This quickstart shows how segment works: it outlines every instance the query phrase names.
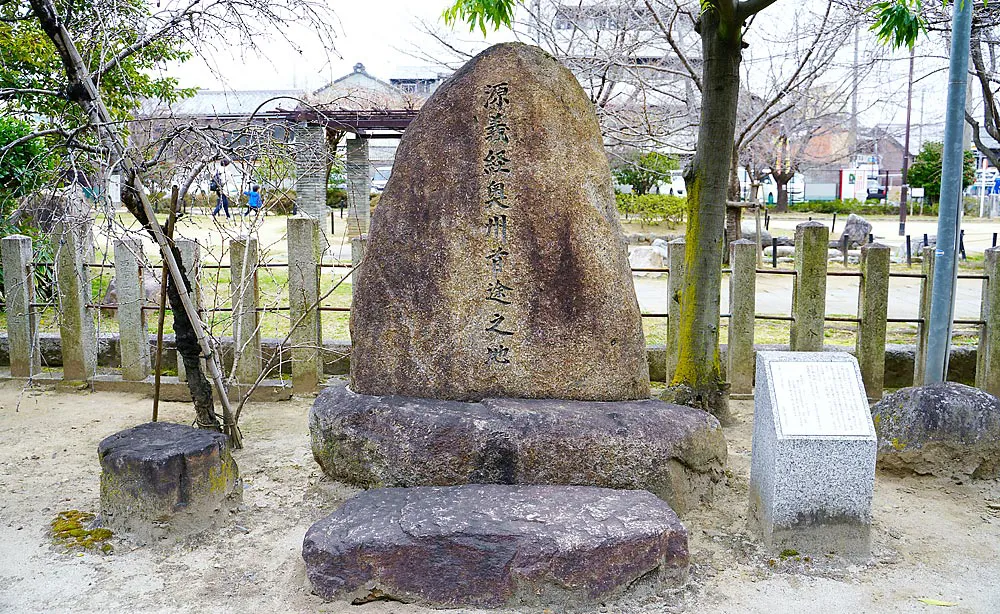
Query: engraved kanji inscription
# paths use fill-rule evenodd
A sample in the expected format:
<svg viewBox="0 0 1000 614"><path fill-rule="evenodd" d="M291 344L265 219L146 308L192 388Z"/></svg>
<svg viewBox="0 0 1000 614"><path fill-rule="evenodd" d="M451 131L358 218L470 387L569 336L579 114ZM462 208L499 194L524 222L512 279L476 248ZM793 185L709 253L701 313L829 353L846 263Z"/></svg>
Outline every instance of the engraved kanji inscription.
<svg viewBox="0 0 1000 614"><path fill-rule="evenodd" d="M511 295L513 288L507 286L498 280L488 286L487 291L487 300L491 300L506 305L511 304Z"/></svg>
<svg viewBox="0 0 1000 614"><path fill-rule="evenodd" d="M490 263L493 274L496 276L503 272L506 257L510 255L508 251L501 245L496 247L493 251L488 254L486 258Z"/></svg>
<svg viewBox="0 0 1000 614"><path fill-rule="evenodd" d="M501 142L505 144L509 144L509 125L502 114L497 113L489 116L488 122L485 128L484 132L487 139L492 142Z"/></svg>
<svg viewBox="0 0 1000 614"><path fill-rule="evenodd" d="M486 330L490 332L504 336L509 336L514 334L514 332L509 330L503 330L502 325L506 319L501 313L494 313L490 319L489 324Z"/></svg>
<svg viewBox="0 0 1000 614"><path fill-rule="evenodd" d="M499 240L503 243L507 243L507 215L495 215L487 218L485 234Z"/></svg>
<svg viewBox="0 0 1000 614"><path fill-rule="evenodd" d="M487 194L486 207L495 207L508 210L509 206L506 202L507 198L505 191L505 183L497 180L491 180L487 189Z"/></svg>
<svg viewBox="0 0 1000 614"><path fill-rule="evenodd" d="M493 109L500 113L502 113L507 105L509 105L509 82L499 82L501 83L485 86L486 99L484 103L484 108L489 109Z"/></svg>
<svg viewBox="0 0 1000 614"><path fill-rule="evenodd" d="M487 355L486 364L489 365L493 364L504 365L511 363L509 356L510 348L501 344L497 344L499 345L487 347Z"/></svg>
<svg viewBox="0 0 1000 614"><path fill-rule="evenodd" d="M495 150L490 149L484 159L484 174L489 175L497 173L510 173L509 165L510 161L505 150Z"/></svg>

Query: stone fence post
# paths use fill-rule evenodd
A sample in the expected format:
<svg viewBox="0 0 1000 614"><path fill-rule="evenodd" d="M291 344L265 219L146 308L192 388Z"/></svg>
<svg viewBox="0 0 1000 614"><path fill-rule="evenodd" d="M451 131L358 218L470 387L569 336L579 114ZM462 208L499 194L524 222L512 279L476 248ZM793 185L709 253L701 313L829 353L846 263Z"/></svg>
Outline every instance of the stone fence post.
<svg viewBox="0 0 1000 614"><path fill-rule="evenodd" d="M977 367L976 386L992 395L1000 397L1000 247L994 247L986 250L985 255L984 272L987 277L984 286L983 304L982 311L985 324L981 327L979 351L981 358Z"/></svg>
<svg viewBox="0 0 1000 614"><path fill-rule="evenodd" d="M728 331L728 376L732 394L751 394L753 390L754 358L755 294L755 283L758 246L753 241L742 239L732 243L730 261L732 268L729 293L730 315Z"/></svg>
<svg viewBox="0 0 1000 614"><path fill-rule="evenodd" d="M890 261L890 247L875 243L862 246L860 266L862 275L860 285L858 309L859 324L856 340L856 354L868 398L872 400L880 400L883 394L886 339Z"/></svg>
<svg viewBox="0 0 1000 614"><path fill-rule="evenodd" d="M824 338L825 303L829 232L825 224L817 221L811 221L797 225L795 236L795 277L793 286L792 307L792 323L790 329L790 350L795 351L822 351Z"/></svg>
<svg viewBox="0 0 1000 614"><path fill-rule="evenodd" d="M290 334L292 382L294 394L313 392L317 389L323 375L321 318L317 303L319 298L320 280L319 264L322 258L321 231L319 220L303 217L289 217L287 221L290 321L293 328Z"/></svg>
<svg viewBox="0 0 1000 614"><path fill-rule="evenodd" d="M347 236L352 237L367 235L370 215L371 179L369 160L369 144L368 139L355 134L355 138L346 140L346 146L347 152L345 170L347 186L348 225Z"/></svg>
<svg viewBox="0 0 1000 614"><path fill-rule="evenodd" d="M935 246L923 246L922 251L922 261L921 270L923 277L920 286L918 317L918 330L914 364L913 386L921 386L924 382L927 348L927 343L935 262Z"/></svg>
<svg viewBox="0 0 1000 614"><path fill-rule="evenodd" d="M32 305L35 301L32 239L26 236L16 234L1 238L0 251L2 255L10 363L10 373L12 377L30 377L41 372L41 366L38 324L35 309Z"/></svg>
<svg viewBox="0 0 1000 614"><path fill-rule="evenodd" d="M232 313L234 349L235 380L242 384L252 384L257 380L262 368L258 307L258 240L251 236L230 241Z"/></svg>
<svg viewBox="0 0 1000 614"><path fill-rule="evenodd" d="M668 253L668 320L667 324L665 377L667 386L671 385L679 358L679 330L681 314L681 297L685 268L685 238L678 238L669 242L667 247Z"/></svg>
<svg viewBox="0 0 1000 614"><path fill-rule="evenodd" d="M80 231L72 223L58 222L53 230L56 241L55 268L60 307L59 314L64 380L86 380L96 375L97 353L96 329L93 311L87 307L91 300L91 286L84 258L84 244Z"/></svg>
<svg viewBox="0 0 1000 614"><path fill-rule="evenodd" d="M145 302L143 283L143 250L141 242L135 238L114 241L115 264L115 281L118 306L116 312L119 329L122 379L132 381L141 381L146 379L150 373L151 368L150 345L144 308Z"/></svg>
<svg viewBox="0 0 1000 614"><path fill-rule="evenodd" d="M202 310L203 309L199 283L201 262L200 257L200 246L196 241L178 239L174 242L180 254L184 276L190 287L190 296L199 313L199 317L203 317ZM178 381L187 382L187 375L182 359L178 353L177 364ZM207 369L202 358L202 373L208 373Z"/></svg>
<svg viewBox="0 0 1000 614"><path fill-rule="evenodd" d="M326 127L302 123L296 126L295 131L296 141L294 155L296 178L296 204L297 212L319 220L322 233L326 232L329 210L326 204L326 193L329 150L326 138Z"/></svg>

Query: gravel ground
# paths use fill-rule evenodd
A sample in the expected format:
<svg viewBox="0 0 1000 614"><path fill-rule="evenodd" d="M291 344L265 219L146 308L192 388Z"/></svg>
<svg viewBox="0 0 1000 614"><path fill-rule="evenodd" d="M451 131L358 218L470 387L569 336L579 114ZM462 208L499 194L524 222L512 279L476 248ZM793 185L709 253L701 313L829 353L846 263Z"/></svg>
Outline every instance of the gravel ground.
<svg viewBox="0 0 1000 614"><path fill-rule="evenodd" d="M306 529L356 491L324 478L311 457L306 422L309 399L248 407L242 424L248 447L235 455L247 485L243 508L218 532L176 542L138 548L114 536L112 554L68 553L53 545L47 529L54 516L65 510L99 511L98 442L107 435L147 420L151 402L134 396L40 388L23 390L13 381L0 386L0 612L349 612L357 614L411 614L428 610L384 601L360 606L323 602L311 593L299 551ZM632 593L592 609L597 612L648 614L671 612L713 613L854 612L1000 612L1000 486L995 482L957 483L951 480L878 475L875 494L875 552L872 561L862 565L772 560L760 553L745 531L752 414L751 402L736 402L740 423L728 429L730 484L711 508L699 510L683 519L691 534L691 575L685 587L651 596ZM162 419L188 423L192 416L188 405L168 403L160 407ZM946 609L922 603L921 597L957 604Z"/></svg>

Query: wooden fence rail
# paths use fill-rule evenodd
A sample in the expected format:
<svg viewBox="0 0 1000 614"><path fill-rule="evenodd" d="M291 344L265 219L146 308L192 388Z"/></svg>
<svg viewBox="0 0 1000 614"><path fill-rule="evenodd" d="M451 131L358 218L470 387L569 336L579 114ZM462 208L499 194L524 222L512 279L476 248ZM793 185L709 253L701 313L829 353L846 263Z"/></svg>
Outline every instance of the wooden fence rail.
<svg viewBox="0 0 1000 614"><path fill-rule="evenodd" d="M728 377L734 394L749 394L752 389L755 320L790 322L790 346L793 351L821 351L826 322L857 323L856 352L869 398L882 397L887 323L917 324L917 347L914 368L914 385L923 383L928 318L934 266L934 247L923 246L921 272L890 272L890 247L874 243L862 247L859 271L828 271L828 228L819 222L805 222L796 229L796 257L794 270L758 268L756 244L745 240L731 243L728 313L721 314L729 323ZM145 315L156 306L144 306L142 246L135 240L115 242L115 264L85 264L79 232L57 226L55 263L45 265L31 263L31 239L17 234L0 240L5 276L7 327L12 377L31 377L41 372L38 309L58 307L63 359L63 379L84 381L96 373L97 351L95 309L118 309L123 380L144 380L151 370ZM352 262L323 262L320 220L303 217L288 217L288 263L260 263L256 238L231 240L229 264L204 264L196 242L177 241L200 312L231 312L236 359L230 378L240 383L254 382L261 369L260 313L289 312L293 391L300 393L314 391L322 381L322 312L349 313L350 307L321 305L320 280L323 269L352 267L362 259L366 240L356 237L352 241ZM1000 247L986 249L983 274L960 274L959 279L982 280L982 312L979 320L959 319L954 323L980 327L976 375L977 386L1000 396ZM669 242L666 266L633 268L634 272L667 273L666 313L642 313L644 318L666 318L666 379L671 381L676 365L685 243L680 239ZM756 280L759 275L792 275L792 306L790 315L756 313ZM858 316L826 315L826 279L833 275L859 278ZM891 278L920 279L920 298L917 318L888 318L889 282ZM288 305L260 306L257 271L270 268L288 269ZM205 308L199 283L202 271L230 270L231 307ZM92 300L87 267L116 268L117 306L101 305ZM56 302L40 303L35 300L34 267L55 266L58 292Z"/></svg>

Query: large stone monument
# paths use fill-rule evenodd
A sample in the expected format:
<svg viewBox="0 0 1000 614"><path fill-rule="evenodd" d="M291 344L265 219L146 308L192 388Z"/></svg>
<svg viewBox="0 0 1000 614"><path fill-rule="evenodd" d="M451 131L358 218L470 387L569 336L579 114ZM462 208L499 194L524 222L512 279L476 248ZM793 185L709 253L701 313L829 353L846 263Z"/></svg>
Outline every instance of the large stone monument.
<svg viewBox="0 0 1000 614"><path fill-rule="evenodd" d="M351 321L352 344L351 389L358 394L411 396L476 401L486 397L554 398L611 401L642 399L649 397L648 365L640 318L600 129L593 107L572 74L544 51L523 45L500 45L474 58L433 95L407 130L398 150L392 174L372 221L364 265L356 272Z"/></svg>
<svg viewBox="0 0 1000 614"><path fill-rule="evenodd" d="M631 505L630 494L605 500L602 488L648 490L681 511L706 501L723 474L727 448L718 421L704 412L651 400L644 336L600 130L593 108L573 74L540 49L521 44L499 44L478 55L435 92L403 136L391 177L373 217L364 260L356 272L351 324L353 346L350 385L325 389L309 413L314 457L330 477L362 487L462 487L466 484L498 484L472 505L462 490L412 488L386 499L380 495L362 496L353 513L332 516L310 531L305 548L307 567L317 592L328 598L344 598L372 588L398 599L445 605L485 603L475 596L490 595L489 604L517 603L529 591L543 595L567 580L556 575L527 573L512 590L481 586L464 597L437 598L433 587L389 581L370 565L341 570L342 586L324 570L343 567L346 552L385 548L378 556L407 558L411 573L439 585L462 586L462 565L436 567L406 554L410 541L359 543L386 537L367 523L382 510L423 527L472 514L491 519L483 531L518 535L518 551L547 551L562 536L563 508L578 503L594 510L598 522L587 529L594 536L618 531L623 544L642 543L644 561L660 560L684 571L687 542L668 521L648 535L635 523L622 524L621 510ZM572 596L604 597L635 580L635 566L612 566L589 586L585 577L573 579ZM479 529L458 524L425 539L476 542ZM566 557L601 557L600 549L583 542ZM495 577L508 583L519 560L507 557ZM538 527L521 526L526 518L505 516L528 508Z"/></svg>
<svg viewBox="0 0 1000 614"><path fill-rule="evenodd" d="M871 503L873 495L876 457L876 436L858 363L851 355L844 353L809 352L757 352L757 365L750 493L750 521L768 549L776 552L791 550L812 555L836 554L851 558L866 558L870 552Z"/></svg>

